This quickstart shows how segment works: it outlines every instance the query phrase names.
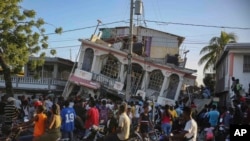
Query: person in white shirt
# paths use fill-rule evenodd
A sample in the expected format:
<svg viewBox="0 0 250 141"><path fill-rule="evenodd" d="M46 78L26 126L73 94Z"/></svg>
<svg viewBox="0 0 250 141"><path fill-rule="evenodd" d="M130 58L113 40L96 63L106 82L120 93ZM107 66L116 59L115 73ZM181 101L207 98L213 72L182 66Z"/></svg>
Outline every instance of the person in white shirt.
<svg viewBox="0 0 250 141"><path fill-rule="evenodd" d="M51 97L48 97L44 102L44 104L46 108L47 111L50 111L51 107L52 107L53 103L51 100Z"/></svg>
<svg viewBox="0 0 250 141"><path fill-rule="evenodd" d="M186 122L185 127L183 131L183 132L180 133L169 137L171 138L169 139L176 140L181 139L181 140L185 139L187 141L196 141L198 129L197 123L192 117L192 111L190 107L184 107L183 110L183 117Z"/></svg>
<svg viewBox="0 0 250 141"><path fill-rule="evenodd" d="M18 99L15 99L14 103L16 108L19 110L21 110L21 107L22 103L20 99L21 99L21 96L18 96Z"/></svg>

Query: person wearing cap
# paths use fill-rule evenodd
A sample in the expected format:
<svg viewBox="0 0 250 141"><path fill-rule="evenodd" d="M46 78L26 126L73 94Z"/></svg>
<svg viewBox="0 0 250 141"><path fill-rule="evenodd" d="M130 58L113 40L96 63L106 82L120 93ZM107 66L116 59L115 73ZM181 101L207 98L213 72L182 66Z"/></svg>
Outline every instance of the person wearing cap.
<svg viewBox="0 0 250 141"><path fill-rule="evenodd" d="M15 98L11 97L10 96L7 100L7 104L5 105L4 109L5 123L8 124L12 124L13 120L16 120L18 118L19 112L19 111L14 104L15 102Z"/></svg>

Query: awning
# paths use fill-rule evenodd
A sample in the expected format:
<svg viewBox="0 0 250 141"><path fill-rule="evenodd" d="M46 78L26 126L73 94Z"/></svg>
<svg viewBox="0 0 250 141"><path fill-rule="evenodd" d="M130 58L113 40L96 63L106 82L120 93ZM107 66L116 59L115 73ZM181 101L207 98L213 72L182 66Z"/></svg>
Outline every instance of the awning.
<svg viewBox="0 0 250 141"><path fill-rule="evenodd" d="M71 75L69 79L69 81L78 85L80 85L90 88L95 89L99 89L100 87L100 83L89 80L86 80L81 78L74 75Z"/></svg>

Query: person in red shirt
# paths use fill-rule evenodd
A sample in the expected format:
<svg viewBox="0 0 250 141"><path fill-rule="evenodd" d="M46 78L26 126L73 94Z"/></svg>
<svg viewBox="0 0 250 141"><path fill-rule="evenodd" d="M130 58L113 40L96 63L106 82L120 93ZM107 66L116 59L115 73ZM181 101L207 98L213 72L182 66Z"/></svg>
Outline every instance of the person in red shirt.
<svg viewBox="0 0 250 141"><path fill-rule="evenodd" d="M94 100L90 100L89 103L90 108L87 112L86 119L84 127L86 129L85 134L86 137L90 132L89 128L90 129L93 125L99 126L99 112L95 105L95 101Z"/></svg>

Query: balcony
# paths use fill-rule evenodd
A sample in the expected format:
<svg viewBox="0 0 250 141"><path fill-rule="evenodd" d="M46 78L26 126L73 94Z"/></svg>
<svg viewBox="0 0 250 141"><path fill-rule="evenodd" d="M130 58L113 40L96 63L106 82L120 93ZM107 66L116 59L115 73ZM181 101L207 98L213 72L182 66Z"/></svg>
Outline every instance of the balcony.
<svg viewBox="0 0 250 141"><path fill-rule="evenodd" d="M110 89L114 89L114 86L116 82L116 80L101 74L93 73L92 72L93 76L92 74L92 80L95 81L99 82L100 84L106 88Z"/></svg>
<svg viewBox="0 0 250 141"><path fill-rule="evenodd" d="M58 86L59 87L64 87L66 83L66 81L49 78L46 78L36 79L32 77L18 77L14 76L16 77L11 77L12 85L14 89L22 89L27 90L25 89L42 90L56 90ZM0 88L5 88L5 81L3 76L0 76Z"/></svg>

